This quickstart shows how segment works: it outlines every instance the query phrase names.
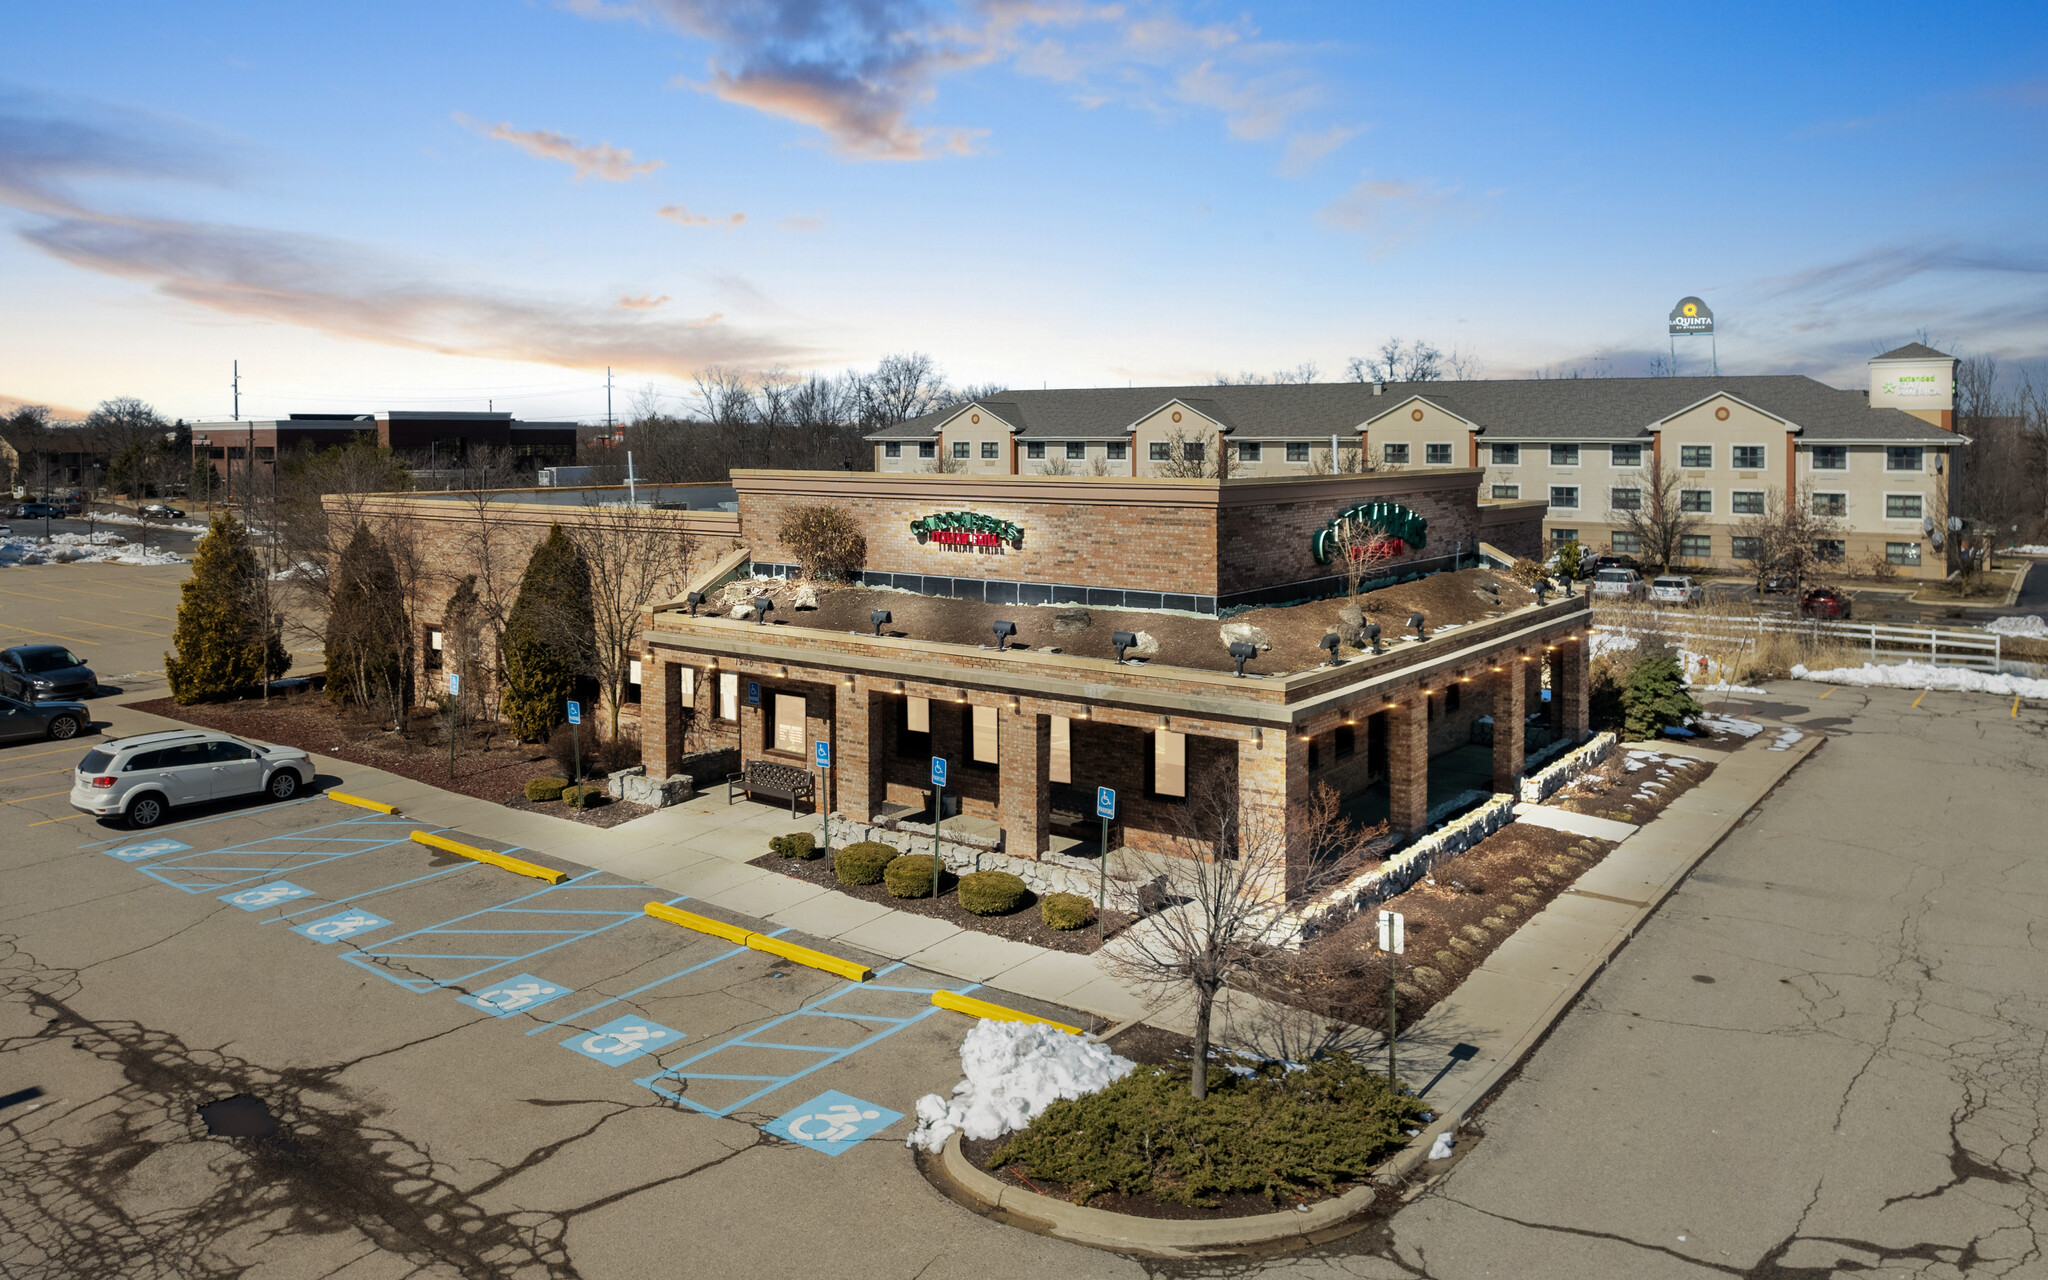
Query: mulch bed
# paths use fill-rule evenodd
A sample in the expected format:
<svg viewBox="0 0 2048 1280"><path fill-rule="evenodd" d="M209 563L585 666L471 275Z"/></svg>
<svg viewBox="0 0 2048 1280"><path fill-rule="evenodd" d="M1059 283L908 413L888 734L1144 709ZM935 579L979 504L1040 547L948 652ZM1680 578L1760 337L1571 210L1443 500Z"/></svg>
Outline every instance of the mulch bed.
<svg viewBox="0 0 2048 1280"><path fill-rule="evenodd" d="M1603 764L1582 774L1552 796L1547 803L1574 813L1641 825L1653 819L1676 798L1691 789L1715 770L1714 762L1662 753L1656 741L1618 744L1613 754ZM1631 752L1639 753L1633 762L1639 767L1630 770Z"/></svg>
<svg viewBox="0 0 2048 1280"><path fill-rule="evenodd" d="M1615 844L1525 823L1512 823L1464 853L1438 865L1431 876L1383 905L1404 915L1406 940L1398 1012L1402 1025L1411 1024L1442 1000L1505 939L1614 848ZM1384 1027L1388 992L1388 962L1377 946L1377 911L1366 911L1337 930L1310 941L1261 993L1269 998L1366 1027Z"/></svg>
<svg viewBox="0 0 2048 1280"><path fill-rule="evenodd" d="M960 927L1006 939L1075 954L1092 954L1098 947L1096 924L1092 923L1078 930L1056 931L1043 924L1036 895L1027 894L1025 905L1009 915L989 917L968 912L958 904L957 895L949 884L938 898L896 899L882 883L860 886L841 884L833 870L829 852L810 859L786 859L771 852L750 861L751 865L824 887L862 901L881 904L900 911L940 919ZM1107 937L1113 937L1135 917L1112 909L1104 914Z"/></svg>

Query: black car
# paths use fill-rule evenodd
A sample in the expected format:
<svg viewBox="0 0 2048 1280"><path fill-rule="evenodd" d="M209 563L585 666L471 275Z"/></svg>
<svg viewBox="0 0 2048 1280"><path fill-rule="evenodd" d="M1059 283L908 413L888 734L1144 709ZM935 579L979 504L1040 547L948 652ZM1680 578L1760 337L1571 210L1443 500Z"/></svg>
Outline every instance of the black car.
<svg viewBox="0 0 2048 1280"><path fill-rule="evenodd" d="M77 736L89 724L89 712L83 704L65 701L29 703L0 695L0 741L13 741L25 739L45 739L66 740Z"/></svg>
<svg viewBox="0 0 2048 1280"><path fill-rule="evenodd" d="M83 699L97 692L97 677L82 659L61 645L31 644L0 650L0 694L31 703Z"/></svg>
<svg viewBox="0 0 2048 1280"><path fill-rule="evenodd" d="M182 519L186 517L186 511L160 503L151 503L138 508L138 514L151 519Z"/></svg>

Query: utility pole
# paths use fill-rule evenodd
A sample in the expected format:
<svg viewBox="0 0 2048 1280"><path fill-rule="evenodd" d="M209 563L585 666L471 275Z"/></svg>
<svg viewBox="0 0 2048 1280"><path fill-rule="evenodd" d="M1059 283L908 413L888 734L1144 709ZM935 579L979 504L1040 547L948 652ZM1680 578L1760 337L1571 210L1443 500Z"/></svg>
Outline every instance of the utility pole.
<svg viewBox="0 0 2048 1280"><path fill-rule="evenodd" d="M233 393L233 420L239 420L239 370L238 359L233 362L233 376L231 385Z"/></svg>
<svg viewBox="0 0 2048 1280"><path fill-rule="evenodd" d="M606 420L608 441L614 426L612 392L612 370L608 365L607 370L607 415Z"/></svg>

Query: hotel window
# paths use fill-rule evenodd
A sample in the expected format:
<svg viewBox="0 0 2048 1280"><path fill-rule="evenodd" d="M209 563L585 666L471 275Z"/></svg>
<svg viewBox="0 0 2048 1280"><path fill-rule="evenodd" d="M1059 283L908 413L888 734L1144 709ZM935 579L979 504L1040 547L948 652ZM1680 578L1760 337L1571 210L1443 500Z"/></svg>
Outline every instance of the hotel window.
<svg viewBox="0 0 2048 1280"><path fill-rule="evenodd" d="M1425 445L1425 460L1427 465L1450 465L1452 461L1452 446L1447 443L1430 443Z"/></svg>
<svg viewBox="0 0 2048 1280"><path fill-rule="evenodd" d="M976 705L970 708L970 757L973 764L998 765L998 707Z"/></svg>
<svg viewBox="0 0 2048 1280"><path fill-rule="evenodd" d="M1310 459L1310 445L1306 442L1287 442L1286 447L1286 461L1292 463L1307 463Z"/></svg>
<svg viewBox="0 0 2048 1280"><path fill-rule="evenodd" d="M628 677L622 697L624 704L637 705L641 700L641 688L643 681L643 671L641 659L629 660Z"/></svg>
<svg viewBox="0 0 2048 1280"><path fill-rule="evenodd" d="M1642 506L1642 491L1639 487L1615 487L1610 490L1610 509L1625 512L1640 511Z"/></svg>
<svg viewBox="0 0 2048 1280"><path fill-rule="evenodd" d="M730 722L736 722L739 718L739 680L736 672L720 672L719 676L718 691L719 715L721 719Z"/></svg>
<svg viewBox="0 0 2048 1280"><path fill-rule="evenodd" d="M1923 469L1923 451L1920 447L1886 446L1886 470L1891 471L1908 471L1917 472Z"/></svg>
<svg viewBox="0 0 2048 1280"><path fill-rule="evenodd" d="M1923 514L1923 497L1919 494L1886 494L1885 499L1885 519L1906 519L1919 520Z"/></svg>
<svg viewBox="0 0 2048 1280"><path fill-rule="evenodd" d="M1341 725L1334 730L1334 756L1338 759L1348 758L1355 754L1356 744L1355 728L1348 725Z"/></svg>
<svg viewBox="0 0 2048 1280"><path fill-rule="evenodd" d="M1679 507L1682 512L1697 514L1709 514L1713 511L1712 490L1682 489L1679 495Z"/></svg>
<svg viewBox="0 0 2048 1280"><path fill-rule="evenodd" d="M1610 465L1614 467L1636 468L1642 466L1642 455L1643 447L1639 444L1617 444L1610 447Z"/></svg>
<svg viewBox="0 0 2048 1280"><path fill-rule="evenodd" d="M1519 464L1519 446L1515 444L1495 444L1491 446L1491 464L1498 466L1513 466Z"/></svg>
<svg viewBox="0 0 2048 1280"><path fill-rule="evenodd" d="M899 756L916 759L929 757L931 744L930 727L930 704L928 698L913 696L905 698L898 723L897 752Z"/></svg>
<svg viewBox="0 0 2048 1280"><path fill-rule="evenodd" d="M1736 490L1731 493L1731 513L1738 515L1763 515L1765 510L1765 495L1763 491L1752 491Z"/></svg>
<svg viewBox="0 0 2048 1280"><path fill-rule="evenodd" d="M1026 446L1026 458L1033 460L1043 460L1046 455L1046 445L1042 442L1028 442Z"/></svg>
<svg viewBox="0 0 2048 1280"><path fill-rule="evenodd" d="M443 632L439 626L428 626L426 630L426 643L424 657L424 665L427 670L436 670L442 667Z"/></svg>
<svg viewBox="0 0 2048 1280"><path fill-rule="evenodd" d="M1579 541L1579 531L1574 528L1554 528L1551 532L1551 539L1554 547L1559 547Z"/></svg>
<svg viewBox="0 0 2048 1280"><path fill-rule="evenodd" d="M1680 535L1680 556L1685 559L1698 561L1708 559L1712 556L1710 535Z"/></svg>
<svg viewBox="0 0 2048 1280"><path fill-rule="evenodd" d="M1149 444L1148 453L1149 460L1153 462L1171 462L1170 446L1165 442L1153 442Z"/></svg>
<svg viewBox="0 0 2048 1280"><path fill-rule="evenodd" d="M920 459L935 459L937 445L935 441L919 442L918 449L918 455Z"/></svg>
<svg viewBox="0 0 2048 1280"><path fill-rule="evenodd" d="M1072 782L1071 720L1066 717L1055 716L1050 718L1050 744L1048 766L1049 781L1068 785Z"/></svg>
<svg viewBox="0 0 2048 1280"><path fill-rule="evenodd" d="M996 460L999 456L999 447L998 442L992 441L981 442L980 449L980 457L985 460Z"/></svg>
<svg viewBox="0 0 2048 1280"><path fill-rule="evenodd" d="M1763 539L1758 536L1733 536L1731 540L1731 554L1734 559L1741 561L1756 561L1763 557Z"/></svg>
<svg viewBox="0 0 2048 1280"><path fill-rule="evenodd" d="M1848 450L1846 446L1833 446L1814 446L1810 452L1810 469L1815 470L1847 470Z"/></svg>
<svg viewBox="0 0 2048 1280"><path fill-rule="evenodd" d="M1576 509L1579 505L1579 486L1553 486L1550 488L1549 507L1557 509Z"/></svg>
<svg viewBox="0 0 2048 1280"><path fill-rule="evenodd" d="M1842 562L1846 559L1845 541L1838 539L1824 539L1815 541L1814 547L1816 556L1823 561Z"/></svg>
<svg viewBox="0 0 2048 1280"><path fill-rule="evenodd" d="M1205 454L1205 446L1202 442L1192 441L1187 441L1182 443L1182 456L1184 461L1198 463L1204 460Z"/></svg>
<svg viewBox="0 0 2048 1280"><path fill-rule="evenodd" d="M1682 445L1680 451L1682 467L1686 469L1707 469L1713 466L1713 449L1711 445Z"/></svg>
<svg viewBox="0 0 2048 1280"><path fill-rule="evenodd" d="M1737 445L1731 447L1732 467L1737 470L1762 470L1766 465L1766 446Z"/></svg>
<svg viewBox="0 0 2048 1280"><path fill-rule="evenodd" d="M1886 561L1896 566L1918 567L1921 563L1921 544L1917 542L1887 542L1886 547Z"/></svg>
<svg viewBox="0 0 2048 1280"><path fill-rule="evenodd" d="M890 442L884 444L884 456L888 459L899 459L901 455L901 442Z"/></svg>
<svg viewBox="0 0 2048 1280"><path fill-rule="evenodd" d="M1385 443L1383 447L1383 462L1388 465L1406 465L1409 461L1409 445L1405 443Z"/></svg>
<svg viewBox="0 0 2048 1280"><path fill-rule="evenodd" d="M1106 460L1113 461L1122 461L1127 460L1127 443L1123 441L1115 441L1106 445Z"/></svg>
<svg viewBox="0 0 2048 1280"><path fill-rule="evenodd" d="M1812 496L1811 510L1814 515L1839 517L1847 514L1847 494L1839 492L1814 492Z"/></svg>
<svg viewBox="0 0 2048 1280"><path fill-rule="evenodd" d="M1081 441L1070 441L1065 444L1065 456L1067 460L1074 461L1085 460L1086 454L1086 443Z"/></svg>
<svg viewBox="0 0 2048 1280"><path fill-rule="evenodd" d="M1580 456L1579 445L1552 444L1549 448L1550 465L1554 467L1570 466L1575 467L1580 464Z"/></svg>
<svg viewBox="0 0 2048 1280"><path fill-rule="evenodd" d="M805 750L805 718L806 700L800 695L776 694L774 698L774 718L770 750L802 756Z"/></svg>
<svg viewBox="0 0 2048 1280"><path fill-rule="evenodd" d="M1256 463L1262 461L1262 446L1257 443L1240 443L1237 447L1238 458L1241 462Z"/></svg>
<svg viewBox="0 0 2048 1280"><path fill-rule="evenodd" d="M1611 535L1610 542L1611 551L1618 555L1634 555L1641 553L1641 535L1633 532L1616 532Z"/></svg>
<svg viewBox="0 0 2048 1280"><path fill-rule="evenodd" d="M1163 730L1153 732L1151 793L1156 796L1171 798L1186 798L1186 738L1184 734Z"/></svg>
<svg viewBox="0 0 2048 1280"><path fill-rule="evenodd" d="M1496 484L1491 486L1491 497L1496 500L1519 500L1519 484Z"/></svg>
<svg viewBox="0 0 2048 1280"><path fill-rule="evenodd" d="M970 444L966 442L955 442L952 446L952 457L957 460L967 460L970 456Z"/></svg>

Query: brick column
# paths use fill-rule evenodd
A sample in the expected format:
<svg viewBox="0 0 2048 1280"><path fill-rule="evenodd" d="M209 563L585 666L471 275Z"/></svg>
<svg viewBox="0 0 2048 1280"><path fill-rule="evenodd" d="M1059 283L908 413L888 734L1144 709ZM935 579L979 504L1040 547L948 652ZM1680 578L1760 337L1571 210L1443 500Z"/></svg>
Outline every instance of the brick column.
<svg viewBox="0 0 2048 1280"><path fill-rule="evenodd" d="M643 758L649 778L664 778L670 776L682 754L682 710L680 702L681 664L665 660L658 654L651 654L643 660L642 715L642 742Z"/></svg>
<svg viewBox="0 0 2048 1280"><path fill-rule="evenodd" d="M1579 742L1587 736L1590 728L1589 699L1590 671L1590 640L1567 640L1559 646L1562 673L1561 692L1563 733L1573 742Z"/></svg>
<svg viewBox="0 0 2048 1280"><path fill-rule="evenodd" d="M1493 676L1492 703L1493 731L1493 791L1518 796L1525 751L1524 740L1527 680L1515 655L1506 655L1502 669Z"/></svg>
<svg viewBox="0 0 2048 1280"><path fill-rule="evenodd" d="M1018 856L1036 859L1049 847L1050 789L1050 715L1012 712L1005 708L999 711L998 728L999 784L999 820L1004 832L1005 852Z"/></svg>
<svg viewBox="0 0 2048 1280"><path fill-rule="evenodd" d="M759 679L742 670L739 674L739 719L737 723L737 742L741 764L750 759L761 758L765 752L765 716L768 712L768 692L762 691L762 706L749 705L746 698L748 681Z"/></svg>
<svg viewBox="0 0 2048 1280"><path fill-rule="evenodd" d="M1564 653L1560 647L1543 655L1544 663L1547 667L1551 697L1547 707L1547 721L1554 742L1564 737L1563 718L1563 687Z"/></svg>
<svg viewBox="0 0 2048 1280"><path fill-rule="evenodd" d="M1251 731L1236 740L1236 770L1241 820L1247 829L1286 824L1296 815L1289 802L1304 800L1308 793L1307 744L1285 729L1269 727L1258 731L1256 742ZM1314 869L1306 864L1306 841L1289 829L1286 862L1284 892L1291 894L1308 887Z"/></svg>
<svg viewBox="0 0 2048 1280"><path fill-rule="evenodd" d="M886 793L882 767L887 748L878 739L875 728L895 712L892 698L864 689L850 689L843 686L835 693L834 808L855 821L872 821L876 807L884 801Z"/></svg>
<svg viewBox="0 0 2048 1280"><path fill-rule="evenodd" d="M1540 652L1527 660L1518 657L1515 664L1522 669L1525 680L1524 705L1525 718L1530 709L1543 709L1544 705L1542 701L1543 671L1542 656Z"/></svg>
<svg viewBox="0 0 2048 1280"><path fill-rule="evenodd" d="M1389 765L1390 825L1397 832L1418 834L1427 826L1429 757L1429 721L1426 697L1420 689L1412 689L1401 695L1397 706L1387 712Z"/></svg>

